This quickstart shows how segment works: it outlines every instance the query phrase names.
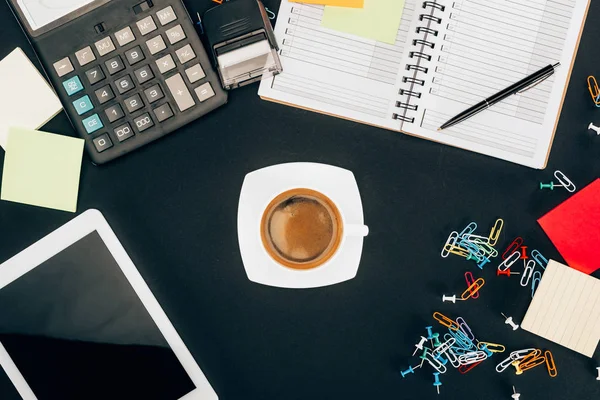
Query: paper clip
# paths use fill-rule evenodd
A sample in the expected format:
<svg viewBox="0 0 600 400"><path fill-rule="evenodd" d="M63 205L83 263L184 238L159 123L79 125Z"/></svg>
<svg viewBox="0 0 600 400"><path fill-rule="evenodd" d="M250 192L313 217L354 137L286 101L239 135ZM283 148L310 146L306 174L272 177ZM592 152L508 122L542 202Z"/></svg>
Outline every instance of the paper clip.
<svg viewBox="0 0 600 400"><path fill-rule="evenodd" d="M276 18L276 14L272 11L268 9L270 8L265 7L265 11L267 12L269 20L274 20Z"/></svg>
<svg viewBox="0 0 600 400"><path fill-rule="evenodd" d="M526 363L520 362L519 366L522 372L523 372L541 365L547 362L544 356L540 356L540 357L533 359Z"/></svg>
<svg viewBox="0 0 600 400"><path fill-rule="evenodd" d="M438 359L433 356L430 352L426 352L424 356L426 361L437 371L443 374L447 372L447 369L445 365Z"/></svg>
<svg viewBox="0 0 600 400"><path fill-rule="evenodd" d="M451 329L449 329L449 334L450 336L455 338L456 340L456 345L460 346L465 349L469 350L475 348L475 345L472 340L467 337L460 329L455 331ZM444 335L444 338L446 338L446 335Z"/></svg>
<svg viewBox="0 0 600 400"><path fill-rule="evenodd" d="M472 331L466 322L462 317L457 317L456 322L458 323L460 331L470 340L473 341L475 340L474 333L473 335Z"/></svg>
<svg viewBox="0 0 600 400"><path fill-rule="evenodd" d="M520 282L521 287L526 287L529 283L531 277L532 277L536 263L535 260L529 260L526 265L522 276Z"/></svg>
<svg viewBox="0 0 600 400"><path fill-rule="evenodd" d="M459 235L459 239L463 239L468 235L472 234L477 228L477 224L474 222L470 222L463 230Z"/></svg>
<svg viewBox="0 0 600 400"><path fill-rule="evenodd" d="M452 330L455 331L459 330L459 327L457 323L439 312L434 312L432 317L442 325L447 327Z"/></svg>
<svg viewBox="0 0 600 400"><path fill-rule="evenodd" d="M488 355L483 351L474 351L476 352L472 352L459 356L459 362L463 365L467 365L479 362L484 360L488 358Z"/></svg>
<svg viewBox="0 0 600 400"><path fill-rule="evenodd" d="M557 370L553 357L552 353L548 350L544 351L544 355L548 372L550 377L554 377L553 378L557 376Z"/></svg>
<svg viewBox="0 0 600 400"><path fill-rule="evenodd" d="M511 352L510 354L510 358L514 361L522 360L524 358L529 354L536 351L536 349L534 348L527 348L529 349L524 349Z"/></svg>
<svg viewBox="0 0 600 400"><path fill-rule="evenodd" d="M451 347L451 349L455 355L459 356L462 355L466 354L472 351L472 349L468 349L461 347Z"/></svg>
<svg viewBox="0 0 600 400"><path fill-rule="evenodd" d="M456 340L455 338L450 338L435 349L434 349L432 353L433 353L434 357L436 357L446 352L455 344Z"/></svg>
<svg viewBox="0 0 600 400"><path fill-rule="evenodd" d="M600 107L600 87L599 87L595 77L591 75L587 77L588 89L594 103L597 107Z"/></svg>
<svg viewBox="0 0 600 400"><path fill-rule="evenodd" d="M533 298L541 280L542 275L540 271L535 271L533 274L531 293L532 297Z"/></svg>
<svg viewBox="0 0 600 400"><path fill-rule="evenodd" d="M465 273L465 277L466 281L468 287L470 287L475 281L473 274L469 271ZM475 299L479 298L479 292L478 294L476 290L475 292L471 294L471 296L474 300Z"/></svg>
<svg viewBox="0 0 600 400"><path fill-rule="evenodd" d="M505 351L506 349L504 345L494 343L486 342L479 342L478 345L478 349L483 350L482 348L483 346L487 347L488 350L493 353L500 353Z"/></svg>
<svg viewBox="0 0 600 400"><path fill-rule="evenodd" d="M504 223L503 219L497 219L492 229L488 238L489 239L489 243L492 247L496 245L500 235L503 228Z"/></svg>
<svg viewBox="0 0 600 400"><path fill-rule="evenodd" d="M482 363L484 361L480 361L475 363L467 365L461 365L458 369L458 370L461 374L465 374L474 368L478 365Z"/></svg>
<svg viewBox="0 0 600 400"><path fill-rule="evenodd" d="M490 238L479 235L471 234L467 234L469 235L466 235L465 239L471 242L473 242L477 244L487 244L489 243L489 239Z"/></svg>
<svg viewBox="0 0 600 400"><path fill-rule="evenodd" d="M461 364L460 363L458 360L458 356L457 355L454 351L452 347L446 352L446 355L449 361L454 368L456 368L460 367Z"/></svg>
<svg viewBox="0 0 600 400"><path fill-rule="evenodd" d="M493 352L489 350L485 344L481 346L481 351L484 351L486 354L488 358L493 356Z"/></svg>
<svg viewBox="0 0 600 400"><path fill-rule="evenodd" d="M510 268L516 261L520 259L521 255L521 254L518 250L514 252L508 257L509 258L504 259L502 263L498 266L498 270L503 271L504 271Z"/></svg>
<svg viewBox="0 0 600 400"><path fill-rule="evenodd" d="M478 278L475 282L468 287L461 295L461 299L463 300L467 300L472 297L473 294L476 293L484 286L485 282L483 278Z"/></svg>
<svg viewBox="0 0 600 400"><path fill-rule="evenodd" d="M452 232L451 232L444 245L442 250L441 255L443 258L447 258L450 254L450 250L454 245L455 244L458 237L458 232L454 231Z"/></svg>
<svg viewBox="0 0 600 400"><path fill-rule="evenodd" d="M548 263L548 259L543 256L538 250L535 249L531 251L531 255L534 260L544 269L545 269Z"/></svg>
<svg viewBox="0 0 600 400"><path fill-rule="evenodd" d="M533 350L525 355L519 362L525 364L526 364L540 357L542 353L541 350L537 349L533 349Z"/></svg>
<svg viewBox="0 0 600 400"><path fill-rule="evenodd" d="M561 183L566 190L572 193L576 190L576 186L575 185L565 174L558 170L554 172L554 174L555 178Z"/></svg>
<svg viewBox="0 0 600 400"><path fill-rule="evenodd" d="M504 360L501 362L496 366L496 370L498 373L502 373L503 372L509 367L510 367L514 360L509 356L509 357Z"/></svg>
<svg viewBox="0 0 600 400"><path fill-rule="evenodd" d="M520 237L516 237L513 241L508 247L502 255L502 259L505 260L511 254L519 249L523 244L523 239Z"/></svg>

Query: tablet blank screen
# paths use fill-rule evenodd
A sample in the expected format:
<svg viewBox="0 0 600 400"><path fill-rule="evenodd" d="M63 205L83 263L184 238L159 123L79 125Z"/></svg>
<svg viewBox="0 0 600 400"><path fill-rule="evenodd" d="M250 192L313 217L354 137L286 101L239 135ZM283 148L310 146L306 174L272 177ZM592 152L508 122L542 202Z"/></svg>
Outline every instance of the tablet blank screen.
<svg viewBox="0 0 600 400"><path fill-rule="evenodd" d="M145 399L176 400L195 389L194 385L97 233L93 232L7 286L0 290L0 340L39 400L62 399Z"/></svg>

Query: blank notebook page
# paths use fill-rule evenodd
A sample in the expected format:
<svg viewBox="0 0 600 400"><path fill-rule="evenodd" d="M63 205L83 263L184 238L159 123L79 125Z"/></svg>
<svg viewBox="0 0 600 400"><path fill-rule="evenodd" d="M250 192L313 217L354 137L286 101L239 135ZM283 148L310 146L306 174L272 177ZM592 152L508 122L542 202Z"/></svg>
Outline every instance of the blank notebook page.
<svg viewBox="0 0 600 400"><path fill-rule="evenodd" d="M592 358L600 338L600 280L552 260L549 263L521 326L523 329Z"/></svg>

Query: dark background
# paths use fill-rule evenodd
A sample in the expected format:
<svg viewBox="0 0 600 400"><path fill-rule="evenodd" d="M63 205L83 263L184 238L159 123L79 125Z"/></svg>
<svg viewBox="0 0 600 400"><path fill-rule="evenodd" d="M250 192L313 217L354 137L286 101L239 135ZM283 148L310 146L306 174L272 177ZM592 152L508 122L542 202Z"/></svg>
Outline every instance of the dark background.
<svg viewBox="0 0 600 400"><path fill-rule="evenodd" d="M600 175L600 138L586 129L590 121L600 124L600 111L593 106L587 91L586 76L600 73L598 49L600 2L592 2L547 170L540 171L399 134L259 100L256 85L232 91L228 105L156 143L100 168L84 158L77 212L97 207L105 216L222 399L432 399L437 398L508 399L515 384L523 399L600 399L600 382L596 381L599 351L590 359L521 330L513 332L500 315L501 311L521 322L531 299L529 289L519 286L519 277L496 277L494 263L481 273L476 266L458 257L442 259L439 251L450 231L460 229L473 220L486 232L499 216L507 222L498 247L502 251L518 234L549 258L563 261L535 220L571 196L566 190L539 191L539 181L549 182L555 170L562 170L580 189ZM238 196L245 174L262 167L292 161L307 161L331 164L354 171L362 196L366 223L370 228L357 278L339 285L311 290L284 290L251 283L246 276L238 249L236 225ZM409 357L426 325L433 325L432 312L464 317L480 340L505 344L509 351L529 347L552 349L560 375L552 380L542 366L518 376L509 370L499 375L494 366L508 355L498 354L464 376L451 368L442 378L441 396L436 395L431 368L424 368L403 379L398 371L419 360ZM73 218L73 214L6 202L0 202L0 261L7 259ZM0 58L19 45L32 60L35 55L5 3L0 3ZM441 302L442 294L461 293L465 287L463 273L470 270L487 281L479 299L455 304ZM65 115L58 115L43 130L74 135ZM186 1L191 14L210 8L211 1ZM277 12L279 0L265 0L266 6Z"/></svg>

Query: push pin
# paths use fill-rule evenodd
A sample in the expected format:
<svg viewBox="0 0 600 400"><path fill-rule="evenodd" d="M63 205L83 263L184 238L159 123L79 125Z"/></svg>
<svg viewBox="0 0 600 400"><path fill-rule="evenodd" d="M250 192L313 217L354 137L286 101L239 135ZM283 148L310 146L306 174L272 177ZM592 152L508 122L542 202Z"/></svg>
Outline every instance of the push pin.
<svg viewBox="0 0 600 400"><path fill-rule="evenodd" d="M528 257L526 253L528 246L521 246L521 259L526 260L528 259Z"/></svg>
<svg viewBox="0 0 600 400"><path fill-rule="evenodd" d="M508 269L504 271L498 270L497 271L497 276L505 275L506 276L514 275L514 274L518 275L521 273L517 272L512 272L510 271L512 270Z"/></svg>
<svg viewBox="0 0 600 400"><path fill-rule="evenodd" d="M514 386L513 387L513 395L511 395L512 399L517 400L519 400L520 396L520 394L516 392L516 390Z"/></svg>
<svg viewBox="0 0 600 400"><path fill-rule="evenodd" d="M428 339L431 339L433 334L432 330L432 326L428 326L424 328L427 330L428 335Z"/></svg>
<svg viewBox="0 0 600 400"><path fill-rule="evenodd" d="M597 135L600 135L600 127L595 126L593 123L590 123L588 127L588 130L592 130L596 131Z"/></svg>
<svg viewBox="0 0 600 400"><path fill-rule="evenodd" d="M442 384L439 378L440 373L439 372L435 372L433 373L435 381L433 384L433 386L435 386L437 390L438 396L440 393L440 388L439 388Z"/></svg>
<svg viewBox="0 0 600 400"><path fill-rule="evenodd" d="M438 347L442 344L441 343L439 339L439 333L434 333L431 339L433 339L433 341L432 343L434 347Z"/></svg>
<svg viewBox="0 0 600 400"><path fill-rule="evenodd" d="M419 343L415 345L416 348L412 355L413 356L415 355L418 350L423 350L423 346L427 339L424 337L422 335Z"/></svg>
<svg viewBox="0 0 600 400"><path fill-rule="evenodd" d="M484 269L482 268L488 263L490 263L490 260L489 255L488 257L484 257L477 265L480 269Z"/></svg>
<svg viewBox="0 0 600 400"><path fill-rule="evenodd" d="M415 373L414 368L419 368L420 366L415 367L409 366L409 368L407 370L403 371L401 371L401 374L403 378L410 373L414 374Z"/></svg>
<svg viewBox="0 0 600 400"><path fill-rule="evenodd" d="M519 360L515 360L517 361L513 361L512 364L515 367L516 371L516 375L520 375L523 374L523 371L520 366L521 361Z"/></svg>
<svg viewBox="0 0 600 400"><path fill-rule="evenodd" d="M598 374L598 378L597 376L596 380L600 381L600 367L597 367Z"/></svg>
<svg viewBox="0 0 600 400"><path fill-rule="evenodd" d="M511 326L513 330L514 331L516 331L518 328L519 330L519 325L514 323L512 317L508 317L502 313L501 314L505 319L505 324L507 324Z"/></svg>
<svg viewBox="0 0 600 400"><path fill-rule="evenodd" d="M550 190L554 190L555 187L565 187L561 184L554 184L554 182L551 182L547 184L540 182L540 189L544 189L549 188Z"/></svg>
<svg viewBox="0 0 600 400"><path fill-rule="evenodd" d="M456 295L450 296L443 295L443 299L442 297L443 302L450 302L455 303L457 301L463 301L462 299L458 299L457 300Z"/></svg>

